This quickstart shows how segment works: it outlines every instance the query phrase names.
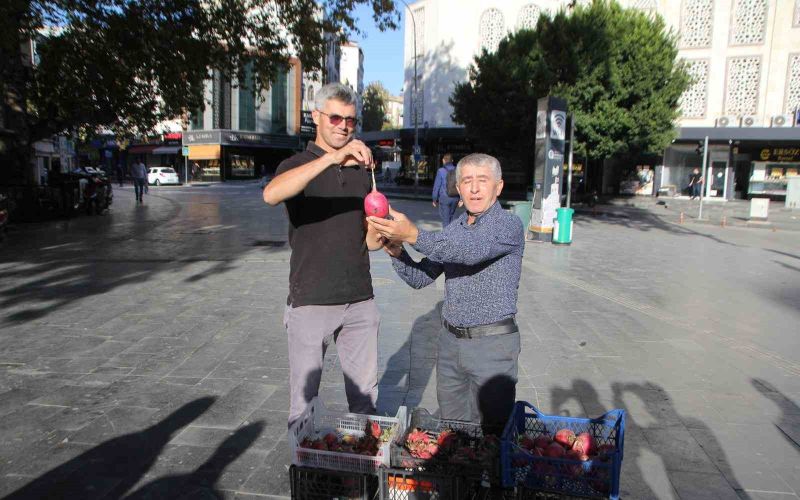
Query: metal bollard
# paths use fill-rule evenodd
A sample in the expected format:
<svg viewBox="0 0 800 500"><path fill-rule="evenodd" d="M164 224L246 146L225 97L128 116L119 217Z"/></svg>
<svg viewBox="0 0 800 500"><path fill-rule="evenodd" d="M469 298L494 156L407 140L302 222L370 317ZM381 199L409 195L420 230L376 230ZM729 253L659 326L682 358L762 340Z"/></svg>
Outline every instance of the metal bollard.
<svg viewBox="0 0 800 500"><path fill-rule="evenodd" d="M682 212L680 212L679 219L679 224L684 224L684 213Z"/></svg>

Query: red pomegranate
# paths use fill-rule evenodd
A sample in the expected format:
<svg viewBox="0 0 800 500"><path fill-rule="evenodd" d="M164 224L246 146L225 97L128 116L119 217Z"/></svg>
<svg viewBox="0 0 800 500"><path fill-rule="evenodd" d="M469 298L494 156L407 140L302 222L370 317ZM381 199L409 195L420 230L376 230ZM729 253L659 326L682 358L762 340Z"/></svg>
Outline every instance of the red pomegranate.
<svg viewBox="0 0 800 500"><path fill-rule="evenodd" d="M389 206L388 199L381 193L377 191L374 173L374 168L372 171L372 185L373 183L372 191L364 198L364 210L367 216L373 216L383 218L389 215Z"/></svg>

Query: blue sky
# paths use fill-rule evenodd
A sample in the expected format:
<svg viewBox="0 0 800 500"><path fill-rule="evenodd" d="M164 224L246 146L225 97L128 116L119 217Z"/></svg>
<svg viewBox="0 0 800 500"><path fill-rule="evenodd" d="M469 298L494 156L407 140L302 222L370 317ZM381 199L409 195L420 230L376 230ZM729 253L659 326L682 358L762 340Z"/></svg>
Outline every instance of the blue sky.
<svg viewBox="0 0 800 500"><path fill-rule="evenodd" d="M389 91L393 95L399 95L403 85L403 29L404 15L400 21L399 28L394 31L381 32L376 28L371 16L371 8L367 5L360 4L353 14L358 20L357 26L364 31L365 36L352 36L352 40L359 43L364 53L364 86L374 81L380 81ZM405 9L399 1L397 5Z"/></svg>

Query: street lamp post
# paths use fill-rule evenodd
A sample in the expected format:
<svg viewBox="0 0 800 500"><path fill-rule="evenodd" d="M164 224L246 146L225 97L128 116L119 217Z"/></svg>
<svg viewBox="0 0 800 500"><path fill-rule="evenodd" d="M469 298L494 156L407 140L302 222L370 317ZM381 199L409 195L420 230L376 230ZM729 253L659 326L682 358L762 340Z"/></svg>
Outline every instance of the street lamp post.
<svg viewBox="0 0 800 500"><path fill-rule="evenodd" d="M412 156L412 163L414 166L415 171L414 188L414 194L417 195L419 180L419 171L416 156L419 149L418 130L417 95L418 91L417 86L417 59L416 36L416 25L413 11L405 0L400 0L408 10L412 18L413 35L414 79L412 101L412 106L414 129L414 146Z"/></svg>

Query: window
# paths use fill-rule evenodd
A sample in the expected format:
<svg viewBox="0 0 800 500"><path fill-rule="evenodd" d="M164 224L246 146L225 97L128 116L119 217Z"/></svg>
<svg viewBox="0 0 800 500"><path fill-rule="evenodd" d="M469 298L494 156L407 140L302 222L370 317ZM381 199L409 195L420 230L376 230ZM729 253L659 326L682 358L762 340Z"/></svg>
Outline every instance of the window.
<svg viewBox="0 0 800 500"><path fill-rule="evenodd" d="M764 42L767 22L767 4L766 0L735 0L732 11L730 45L741 45L760 44Z"/></svg>
<svg viewBox="0 0 800 500"><path fill-rule="evenodd" d="M800 27L800 0L795 0L795 4L793 20L793 26L796 27Z"/></svg>
<svg viewBox="0 0 800 500"><path fill-rule="evenodd" d="M240 130L254 131L256 127L255 77L252 63L245 64L244 79L240 82L239 91L239 123L238 125Z"/></svg>
<svg viewBox="0 0 800 500"><path fill-rule="evenodd" d="M788 71L786 89L786 97L785 110L787 113L791 113L800 110L800 53L789 54Z"/></svg>
<svg viewBox="0 0 800 500"><path fill-rule="evenodd" d="M728 62L728 72L726 86L726 96L725 106L726 114L749 115L757 112L761 71L761 60L759 56L731 57Z"/></svg>
<svg viewBox="0 0 800 500"><path fill-rule="evenodd" d="M681 44L683 48L705 48L711 46L712 25L713 11L713 0L684 0L682 12L681 31Z"/></svg>
<svg viewBox="0 0 800 500"><path fill-rule="evenodd" d="M534 4L527 4L520 9L517 21L517 30L526 29L530 30L535 29L541 12L539 7Z"/></svg>
<svg viewBox="0 0 800 500"><path fill-rule="evenodd" d="M481 48L493 52L497 50L500 42L505 36L505 22L502 13L497 8L490 8L483 12L480 19L479 29L479 33Z"/></svg>
<svg viewBox="0 0 800 500"><path fill-rule="evenodd" d="M682 95L680 103L682 117L687 118L700 118L704 117L706 113L709 69L709 60L691 60L686 62L686 68L691 80L689 86Z"/></svg>
<svg viewBox="0 0 800 500"><path fill-rule="evenodd" d="M285 134L287 130L287 73L281 72L273 83L271 91L272 116L271 125L271 132L278 134Z"/></svg>

